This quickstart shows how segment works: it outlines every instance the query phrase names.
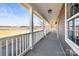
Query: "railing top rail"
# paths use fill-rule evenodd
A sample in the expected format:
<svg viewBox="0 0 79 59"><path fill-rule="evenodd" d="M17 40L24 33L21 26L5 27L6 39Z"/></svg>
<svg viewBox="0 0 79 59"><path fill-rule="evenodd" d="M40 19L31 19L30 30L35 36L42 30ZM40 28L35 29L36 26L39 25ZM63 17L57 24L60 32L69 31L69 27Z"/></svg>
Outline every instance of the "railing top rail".
<svg viewBox="0 0 79 59"><path fill-rule="evenodd" d="M40 32L44 30L39 30L41 31L35 31L34 33Z"/></svg>

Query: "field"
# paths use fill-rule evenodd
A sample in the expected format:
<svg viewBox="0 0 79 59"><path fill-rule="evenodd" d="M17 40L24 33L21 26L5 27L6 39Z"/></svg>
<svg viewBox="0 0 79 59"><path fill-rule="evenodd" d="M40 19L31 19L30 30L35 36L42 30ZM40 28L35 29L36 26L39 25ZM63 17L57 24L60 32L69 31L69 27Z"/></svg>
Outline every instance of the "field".
<svg viewBox="0 0 79 59"><path fill-rule="evenodd" d="M0 37L5 37L6 36L19 34L29 32L29 30L24 30L18 29L20 30L0 30Z"/></svg>
<svg viewBox="0 0 79 59"><path fill-rule="evenodd" d="M2 27L4 26L0 26L0 37L5 37L15 35L19 34L26 33L30 32L30 28L28 27L23 27L25 26L20 27L12 26L14 27L6 26ZM36 27L35 26L34 31L39 31L40 29L40 27Z"/></svg>
<svg viewBox="0 0 79 59"><path fill-rule="evenodd" d="M4 37L8 36L13 35L24 33L26 33L30 31L29 28L23 27L11 27L7 26L9 27L0 27L0 37Z"/></svg>

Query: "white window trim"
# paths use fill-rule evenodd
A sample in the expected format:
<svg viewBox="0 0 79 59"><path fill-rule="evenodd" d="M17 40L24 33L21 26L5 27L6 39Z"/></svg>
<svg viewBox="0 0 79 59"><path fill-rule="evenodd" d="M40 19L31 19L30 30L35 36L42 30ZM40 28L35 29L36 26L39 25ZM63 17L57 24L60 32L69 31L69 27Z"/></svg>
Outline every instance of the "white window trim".
<svg viewBox="0 0 79 59"><path fill-rule="evenodd" d="M68 19L67 18L67 4L65 4L65 40L70 47L75 51L75 54L76 52L78 56L79 54L79 46L69 39L68 36L67 29L68 31L67 26L69 24L67 24L69 20L70 20L78 16L79 16L79 13L78 13L74 15Z"/></svg>
<svg viewBox="0 0 79 59"><path fill-rule="evenodd" d="M75 51L75 54L76 52L78 56L79 54L79 46L70 40L71 39L66 38L66 40L65 40L70 47Z"/></svg>

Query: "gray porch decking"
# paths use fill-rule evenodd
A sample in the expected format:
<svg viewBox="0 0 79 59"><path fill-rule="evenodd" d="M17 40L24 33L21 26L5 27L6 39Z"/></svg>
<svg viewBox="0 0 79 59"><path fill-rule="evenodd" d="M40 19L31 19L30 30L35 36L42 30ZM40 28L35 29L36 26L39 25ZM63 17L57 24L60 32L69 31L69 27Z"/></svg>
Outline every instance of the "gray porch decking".
<svg viewBox="0 0 79 59"><path fill-rule="evenodd" d="M33 49L33 50L30 51L26 54L24 55L29 56L64 56L65 54L62 46L61 45L60 41L57 39L57 34L55 32L51 32L49 33L43 38L41 39L43 40L39 40L41 41L37 43Z"/></svg>

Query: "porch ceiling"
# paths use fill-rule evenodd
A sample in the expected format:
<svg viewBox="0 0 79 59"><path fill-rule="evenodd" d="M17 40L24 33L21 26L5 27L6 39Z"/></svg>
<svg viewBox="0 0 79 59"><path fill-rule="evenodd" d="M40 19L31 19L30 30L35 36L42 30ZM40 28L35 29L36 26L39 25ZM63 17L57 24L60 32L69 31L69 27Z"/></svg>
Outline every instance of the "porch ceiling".
<svg viewBox="0 0 79 59"><path fill-rule="evenodd" d="M63 3L29 3L37 12L43 16L46 20L50 22L52 20L56 20L59 14L62 7ZM50 14L48 14L48 10L51 9L52 11L52 13Z"/></svg>

